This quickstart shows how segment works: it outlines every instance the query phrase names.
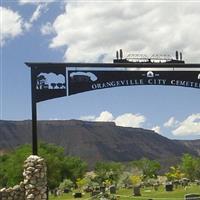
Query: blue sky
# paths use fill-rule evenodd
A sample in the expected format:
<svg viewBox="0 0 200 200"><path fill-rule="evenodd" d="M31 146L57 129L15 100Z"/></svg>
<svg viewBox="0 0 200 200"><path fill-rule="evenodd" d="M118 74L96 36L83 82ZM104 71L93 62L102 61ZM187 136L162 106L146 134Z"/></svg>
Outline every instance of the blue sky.
<svg viewBox="0 0 200 200"><path fill-rule="evenodd" d="M154 53L169 54L173 55L175 50L183 51L184 58L187 63L200 63L199 37L200 33L200 3L196 1L183 2L145 2L123 1L119 2L113 1L92 3L91 1L40 1L20 0L16 1L2 0L1 5L1 78L0 82L1 92L1 104L0 119L7 120L18 120L31 119L30 69L23 63L27 61L36 62L96 62L100 60L104 62L112 62L116 50L120 48L124 49L125 54L132 52L150 55ZM200 110L199 106L200 96L200 90L188 88L160 86L139 86L137 87L127 87L99 90L42 102L38 104L38 119L82 119L96 121L114 121L117 125L136 127L141 127L155 130L166 137L180 139L200 139Z"/></svg>

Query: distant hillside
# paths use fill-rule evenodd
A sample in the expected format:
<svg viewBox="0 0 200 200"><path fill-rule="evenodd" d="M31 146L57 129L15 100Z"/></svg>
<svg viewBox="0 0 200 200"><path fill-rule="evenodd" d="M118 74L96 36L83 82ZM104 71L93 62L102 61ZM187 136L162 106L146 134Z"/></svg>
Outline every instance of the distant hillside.
<svg viewBox="0 0 200 200"><path fill-rule="evenodd" d="M195 150L200 157L200 139L197 140L179 140L178 142L186 146L191 149Z"/></svg>
<svg viewBox="0 0 200 200"><path fill-rule="evenodd" d="M168 164L174 163L184 153L190 153L194 155L200 154L200 140L192 141L183 141L171 140L160 135L152 131L139 128L133 128L119 127L110 122L87 122L76 120L70 120L66 121L38 121L38 134L40 139L50 143L52 143L63 146L67 155L75 155L80 157L88 162L92 165L97 161L102 160L108 160L124 162L139 159L143 157L147 157L151 159L155 159L163 161L168 159ZM12 149L22 144L31 143L31 121L0 121L0 152L3 151Z"/></svg>

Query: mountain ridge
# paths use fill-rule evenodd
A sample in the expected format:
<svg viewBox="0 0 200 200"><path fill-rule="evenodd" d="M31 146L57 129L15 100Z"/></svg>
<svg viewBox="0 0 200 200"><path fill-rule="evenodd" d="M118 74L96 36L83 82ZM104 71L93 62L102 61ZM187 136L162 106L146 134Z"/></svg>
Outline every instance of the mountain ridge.
<svg viewBox="0 0 200 200"><path fill-rule="evenodd" d="M92 166L99 160L123 162L127 162L132 160L136 160L145 157L152 159L161 160L171 159L171 162L177 162L184 153L189 153L196 156L200 154L200 140L186 141L172 140L161 135L151 130L140 128L133 128L116 126L114 122L95 122L76 120L42 120L38 122L38 138L41 140L58 145L63 147L67 155L79 156L86 161ZM31 120L17 121L0 120L0 151L11 150L20 145L28 143L31 143L31 128L32 130Z"/></svg>

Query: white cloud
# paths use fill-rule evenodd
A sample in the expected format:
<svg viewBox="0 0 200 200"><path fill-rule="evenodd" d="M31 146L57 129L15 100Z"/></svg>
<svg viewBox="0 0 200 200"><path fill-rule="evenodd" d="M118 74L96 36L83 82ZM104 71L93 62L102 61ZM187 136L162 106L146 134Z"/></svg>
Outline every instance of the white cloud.
<svg viewBox="0 0 200 200"><path fill-rule="evenodd" d="M32 15L29 21L25 21L19 13L12 10L8 8L2 7L0 7L0 11L1 15L0 24L1 29L0 30L0 46L3 46L7 40L12 39L18 36L23 34L26 31L30 30L30 29L32 26L33 22L35 22L41 16L42 10L43 12L46 7L46 4L39 4Z"/></svg>
<svg viewBox="0 0 200 200"><path fill-rule="evenodd" d="M141 127L141 126L146 120L144 116L143 115L128 113L126 113L122 115L117 117L115 120L116 125L126 127Z"/></svg>
<svg viewBox="0 0 200 200"><path fill-rule="evenodd" d="M157 133L161 134L161 130L160 126L154 126L154 128L153 126L151 130L155 131Z"/></svg>
<svg viewBox="0 0 200 200"><path fill-rule="evenodd" d="M84 116L80 117L80 120L87 121L95 121L95 116L91 115L87 116Z"/></svg>
<svg viewBox="0 0 200 200"><path fill-rule="evenodd" d="M175 49L182 50L185 58L194 62L199 60L200 49L199 51L200 41L197 36L200 35L200 29L198 28L200 23L200 4L197 2L182 2L156 3L140 2L142 3L131 1L109 2L100 1L96 2L88 1L84 2L78 1L69 1L66 5L65 11L56 18L52 26L52 28L56 33L50 44L50 48L66 47L64 59L68 61L97 61L100 57L104 57L104 61L111 61L117 49L122 48L128 52L140 52L151 55L153 53L174 53Z"/></svg>
<svg viewBox="0 0 200 200"><path fill-rule="evenodd" d="M50 3L56 0L19 0L19 3L23 5L26 4L43 4L41 3L45 4Z"/></svg>
<svg viewBox="0 0 200 200"><path fill-rule="evenodd" d="M173 135L180 136L196 135L200 135L200 113L196 113L198 114L193 114L189 116L182 122L180 122L179 127L172 131Z"/></svg>
<svg viewBox="0 0 200 200"><path fill-rule="evenodd" d="M114 118L112 114L113 113L111 113L107 111L103 111L102 113L101 111L101 115L100 113L99 117L96 118L95 121L104 121L109 122L114 120Z"/></svg>
<svg viewBox="0 0 200 200"><path fill-rule="evenodd" d="M39 19L43 12L47 11L47 5L50 3L56 1L54 0L19 0L19 4L24 5L35 5L37 6L35 10L29 20L30 21L27 21L24 25L26 30L30 30L31 26L32 28L33 23L37 21Z"/></svg>
<svg viewBox="0 0 200 200"><path fill-rule="evenodd" d="M84 116L80 117L81 120L92 121L97 121L112 122L116 122L114 123L118 126L129 127L141 127L142 125L146 120L146 118L142 115L138 114L126 113L119 116L115 118L114 117L111 112L106 111L102 111L98 117L96 117L91 115L89 116Z"/></svg>
<svg viewBox="0 0 200 200"><path fill-rule="evenodd" d="M16 37L23 33L23 20L21 16L16 12L15 12L12 10L4 7L0 7L0 11L1 15L0 24L1 29L0 30L0 46L3 46L6 40L8 40Z"/></svg>
<svg viewBox="0 0 200 200"><path fill-rule="evenodd" d="M39 4L36 8L30 19L30 23L32 23L38 19L41 15L43 9L44 10L46 7L46 5Z"/></svg>
<svg viewBox="0 0 200 200"><path fill-rule="evenodd" d="M29 22L25 22L24 25L25 30L28 31L29 31L32 26L33 25Z"/></svg>
<svg viewBox="0 0 200 200"><path fill-rule="evenodd" d="M54 33L54 31L52 27L52 24L49 22L48 22L42 26L40 30L43 35L48 35L52 33Z"/></svg>
<svg viewBox="0 0 200 200"><path fill-rule="evenodd" d="M176 127L179 123L175 118L176 117L170 117L168 121L164 123L164 127L172 128Z"/></svg>

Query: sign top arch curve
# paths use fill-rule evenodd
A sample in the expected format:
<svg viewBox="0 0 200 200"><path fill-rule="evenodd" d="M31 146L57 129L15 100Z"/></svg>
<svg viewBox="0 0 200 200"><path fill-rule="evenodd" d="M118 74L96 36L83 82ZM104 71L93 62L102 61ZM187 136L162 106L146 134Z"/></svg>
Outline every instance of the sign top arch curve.
<svg viewBox="0 0 200 200"><path fill-rule="evenodd" d="M32 90L36 99L36 102L44 101L50 99L66 96L77 94L83 92L101 89L124 86L153 85L179 86L200 89L200 64L170 63L126 63L122 62L114 63L44 63L27 62L26 65L31 68L32 84Z"/></svg>

